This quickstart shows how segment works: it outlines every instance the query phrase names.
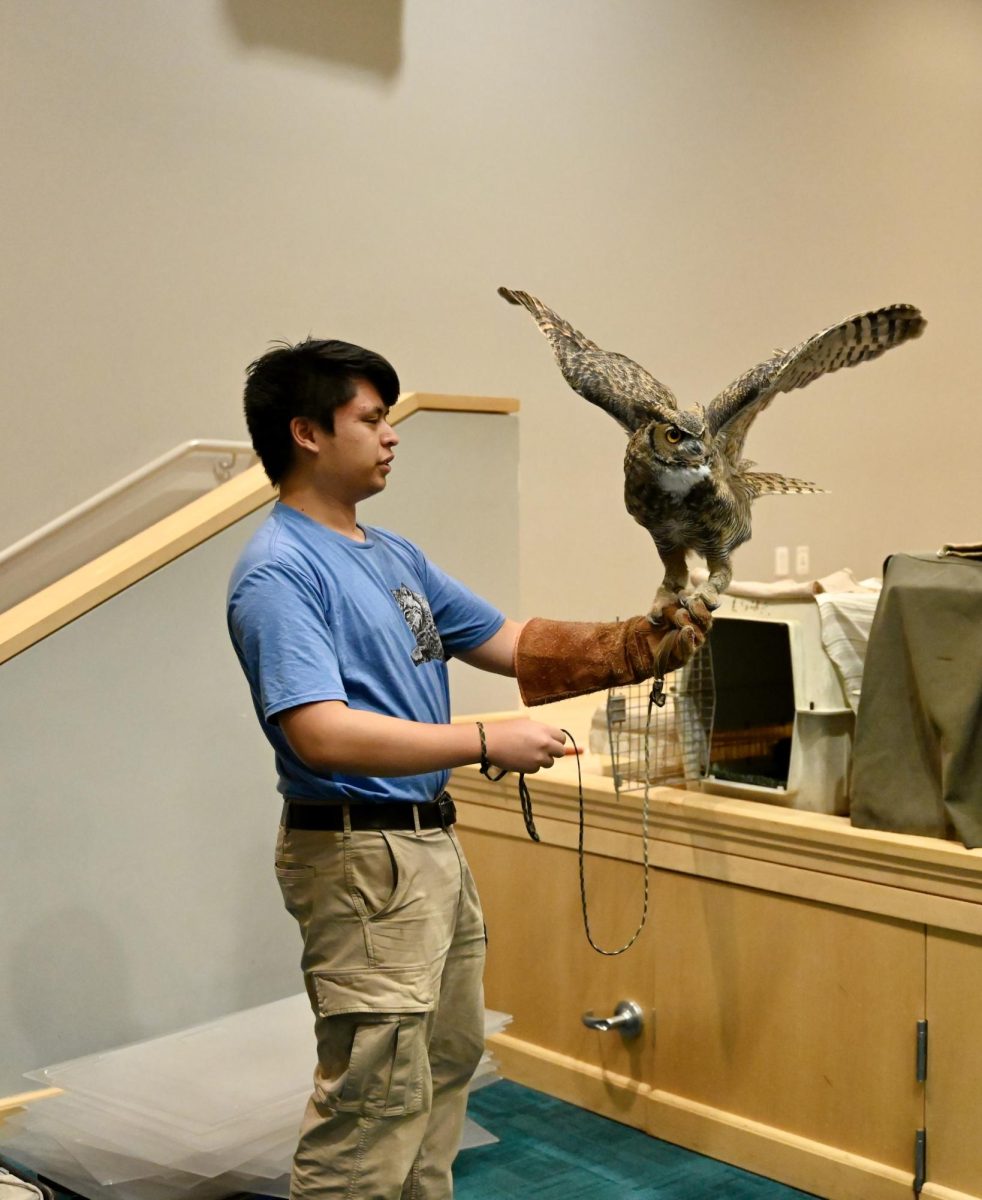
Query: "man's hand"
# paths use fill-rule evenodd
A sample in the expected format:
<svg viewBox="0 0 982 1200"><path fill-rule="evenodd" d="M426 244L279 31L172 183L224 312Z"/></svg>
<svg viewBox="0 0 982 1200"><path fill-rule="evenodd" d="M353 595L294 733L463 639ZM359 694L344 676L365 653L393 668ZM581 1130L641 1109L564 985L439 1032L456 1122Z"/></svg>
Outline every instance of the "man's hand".
<svg viewBox="0 0 982 1200"><path fill-rule="evenodd" d="M566 736L560 729L535 721L524 718L484 724L488 759L494 767L528 774L553 765L556 760L564 756Z"/></svg>

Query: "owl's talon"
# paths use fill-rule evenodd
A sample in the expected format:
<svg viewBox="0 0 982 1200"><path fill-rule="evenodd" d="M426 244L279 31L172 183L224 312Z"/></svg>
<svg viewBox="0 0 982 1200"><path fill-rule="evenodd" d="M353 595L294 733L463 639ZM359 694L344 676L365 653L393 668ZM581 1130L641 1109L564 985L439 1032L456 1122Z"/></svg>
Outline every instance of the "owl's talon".
<svg viewBox="0 0 982 1200"><path fill-rule="evenodd" d="M687 606L694 603L703 605L710 610L718 608L720 604L721 596L730 582L729 572L726 577L714 582L711 576L703 579L690 590L685 599ZM720 572L721 577L724 572Z"/></svg>
<svg viewBox="0 0 982 1200"><path fill-rule="evenodd" d="M648 616L654 625L672 623L673 612L680 607L685 607L686 599L681 588L676 591L662 585L654 597ZM667 621L665 615L668 611Z"/></svg>
<svg viewBox="0 0 982 1200"><path fill-rule="evenodd" d="M719 600L718 596L715 604L710 604L701 594L697 593L684 598L681 602L694 622L700 626L707 627L711 623L713 610L719 607Z"/></svg>
<svg viewBox="0 0 982 1200"><path fill-rule="evenodd" d="M684 611L684 605L680 596L674 596L669 600L660 602L656 600L653 604L648 614L648 619L653 626L658 627L672 626L676 623L675 618L679 611Z"/></svg>
<svg viewBox="0 0 982 1200"><path fill-rule="evenodd" d="M693 610L693 606L701 606L710 613L711 613L720 607L721 601L719 593L715 590L702 589L687 597L685 604L687 608L691 613Z"/></svg>

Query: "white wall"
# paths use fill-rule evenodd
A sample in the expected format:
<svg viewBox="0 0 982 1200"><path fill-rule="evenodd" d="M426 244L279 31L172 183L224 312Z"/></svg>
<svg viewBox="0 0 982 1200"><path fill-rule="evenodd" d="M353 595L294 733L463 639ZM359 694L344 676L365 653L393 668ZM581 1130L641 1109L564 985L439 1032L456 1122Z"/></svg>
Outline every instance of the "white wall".
<svg viewBox="0 0 982 1200"><path fill-rule="evenodd" d="M225 632L222 598L229 571L256 516L211 540L3 665L0 672L3 784L0 793L0 842L6 849L0 892L0 1097L26 1090L23 1071L167 1032L300 991L300 936L282 905L271 866L278 809L272 756L257 729L249 695Z"/></svg>
<svg viewBox="0 0 982 1200"><path fill-rule="evenodd" d="M0 0L0 106L5 114L3 140L0 401L0 545L7 544L174 444L193 436L242 436L239 401L243 367L273 339L335 334L383 350L399 367L405 388L521 396L521 553L523 613L600 617L645 605L660 574L648 538L625 516L620 499L621 431L566 388L530 320L494 295L498 283L534 290L598 341L633 355L674 388L684 403L706 400L749 364L857 310L901 299L921 305L931 323L921 343L777 401L747 447L762 466L818 480L831 496L761 500L754 542L739 554L738 575L769 575L774 543L809 543L818 573L844 565L872 574L888 551L982 535L976 481L982 348L975 311L982 256L978 214L982 166L982 6L970 0L808 3L784 0L195 0Z"/></svg>

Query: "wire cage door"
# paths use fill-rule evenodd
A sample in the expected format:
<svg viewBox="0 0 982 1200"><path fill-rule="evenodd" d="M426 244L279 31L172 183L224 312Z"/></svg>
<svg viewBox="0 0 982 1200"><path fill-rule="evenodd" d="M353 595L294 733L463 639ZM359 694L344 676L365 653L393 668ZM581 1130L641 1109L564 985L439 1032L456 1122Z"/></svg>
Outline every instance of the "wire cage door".
<svg viewBox="0 0 982 1200"><path fill-rule="evenodd" d="M666 676L661 694L649 683L609 689L606 708L608 738L614 784L617 792L639 790L651 786L697 786L709 771L715 709L715 686L710 646L707 642L684 668Z"/></svg>

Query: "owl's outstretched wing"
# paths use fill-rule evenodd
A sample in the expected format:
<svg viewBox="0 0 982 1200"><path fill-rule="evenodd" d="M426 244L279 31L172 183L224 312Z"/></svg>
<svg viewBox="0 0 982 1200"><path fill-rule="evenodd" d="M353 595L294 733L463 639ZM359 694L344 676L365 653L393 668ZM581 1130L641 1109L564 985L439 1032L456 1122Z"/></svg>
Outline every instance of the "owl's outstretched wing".
<svg viewBox="0 0 982 1200"><path fill-rule="evenodd" d="M500 287L497 292L511 304L525 306L551 344L560 369L566 381L573 390L611 415L629 433L655 419L670 421L678 406L673 393L632 360L621 354L602 350L536 298L525 292Z"/></svg>
<svg viewBox="0 0 982 1200"><path fill-rule="evenodd" d="M927 324L919 310L912 305L896 304L852 317L804 341L788 352L780 352L743 374L715 398L706 411L706 423L729 461L735 465L740 458L744 441L751 424L777 394L805 386L822 375L878 357L886 351L920 335Z"/></svg>

